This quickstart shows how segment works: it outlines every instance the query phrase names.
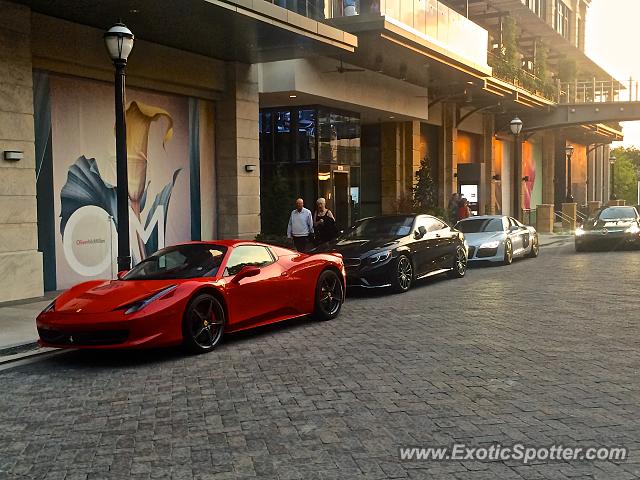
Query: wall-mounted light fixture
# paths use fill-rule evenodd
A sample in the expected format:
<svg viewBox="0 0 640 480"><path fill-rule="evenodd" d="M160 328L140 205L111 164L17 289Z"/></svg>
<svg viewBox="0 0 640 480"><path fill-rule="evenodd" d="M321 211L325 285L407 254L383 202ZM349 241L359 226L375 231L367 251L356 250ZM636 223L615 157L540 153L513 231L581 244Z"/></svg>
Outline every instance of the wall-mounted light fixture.
<svg viewBox="0 0 640 480"><path fill-rule="evenodd" d="M245 171L248 172L254 172L256 169L256 165L252 164L249 164L245 165Z"/></svg>
<svg viewBox="0 0 640 480"><path fill-rule="evenodd" d="M24 157L24 151L8 150L4 152L3 157L5 161L19 161L23 159Z"/></svg>

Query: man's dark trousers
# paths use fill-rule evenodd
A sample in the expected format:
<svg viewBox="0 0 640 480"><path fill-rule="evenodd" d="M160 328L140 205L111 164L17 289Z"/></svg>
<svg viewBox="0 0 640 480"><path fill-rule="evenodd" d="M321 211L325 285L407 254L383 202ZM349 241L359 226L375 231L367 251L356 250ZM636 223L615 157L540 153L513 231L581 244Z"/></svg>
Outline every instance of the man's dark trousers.
<svg viewBox="0 0 640 480"><path fill-rule="evenodd" d="M293 236L293 241L295 248L298 252L306 252L308 244L308 236Z"/></svg>

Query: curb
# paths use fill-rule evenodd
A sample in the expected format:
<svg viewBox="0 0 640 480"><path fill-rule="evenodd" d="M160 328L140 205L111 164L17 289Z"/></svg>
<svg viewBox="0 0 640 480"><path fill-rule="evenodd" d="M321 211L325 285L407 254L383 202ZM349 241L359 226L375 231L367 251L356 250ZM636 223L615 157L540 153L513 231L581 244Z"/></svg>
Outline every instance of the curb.
<svg viewBox="0 0 640 480"><path fill-rule="evenodd" d="M0 357L14 355L34 350L41 348L37 341L33 341L31 342L21 343L0 347Z"/></svg>

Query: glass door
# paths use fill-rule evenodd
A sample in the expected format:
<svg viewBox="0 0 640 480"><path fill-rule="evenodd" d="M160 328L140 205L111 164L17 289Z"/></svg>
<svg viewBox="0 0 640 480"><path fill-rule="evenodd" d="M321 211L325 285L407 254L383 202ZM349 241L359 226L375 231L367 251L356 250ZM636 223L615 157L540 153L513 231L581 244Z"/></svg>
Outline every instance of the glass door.
<svg viewBox="0 0 640 480"><path fill-rule="evenodd" d="M336 226L338 230L345 230L351 225L351 202L349 176L348 170L335 170L332 172L333 178L333 212L336 219Z"/></svg>

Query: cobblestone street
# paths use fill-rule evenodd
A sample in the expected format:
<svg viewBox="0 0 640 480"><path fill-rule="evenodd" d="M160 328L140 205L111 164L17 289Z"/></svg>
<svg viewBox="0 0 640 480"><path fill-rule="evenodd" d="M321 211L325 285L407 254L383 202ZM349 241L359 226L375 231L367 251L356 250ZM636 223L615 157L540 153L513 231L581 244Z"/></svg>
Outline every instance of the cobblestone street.
<svg viewBox="0 0 640 480"><path fill-rule="evenodd" d="M145 352L70 352L0 373L0 479L34 478L61 479L235 478L322 479L392 478L517 479L567 478L632 479L640 477L640 352L638 348L640 299L637 277L640 252L574 254L572 244L543 247L539 259L517 261L510 267L472 268L463 280L430 279L403 295L379 292L350 295L338 319L324 324L303 319L228 337L214 353L189 357L176 350ZM458 442L474 446L521 443L532 446L626 446L631 450L627 462L552 462L548 463L399 461L399 446L441 447Z"/></svg>

